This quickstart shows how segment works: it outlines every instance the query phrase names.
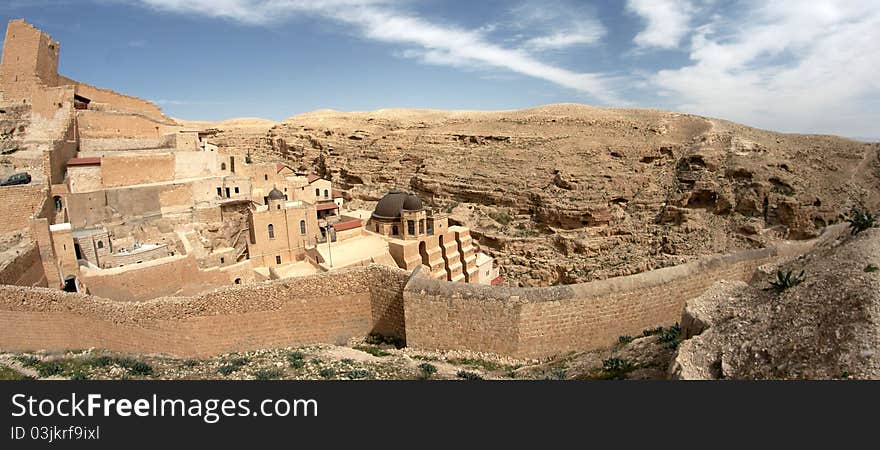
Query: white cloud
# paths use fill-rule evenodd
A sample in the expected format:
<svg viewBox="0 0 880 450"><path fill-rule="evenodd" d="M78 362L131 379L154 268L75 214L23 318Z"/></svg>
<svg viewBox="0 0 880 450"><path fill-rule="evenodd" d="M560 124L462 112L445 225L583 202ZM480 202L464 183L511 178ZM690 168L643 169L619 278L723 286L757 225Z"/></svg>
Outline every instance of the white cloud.
<svg viewBox="0 0 880 450"><path fill-rule="evenodd" d="M679 69L659 71L649 79L677 108L773 129L800 132L822 131L850 135L874 135L880 112L876 107L876 99L880 93L880 78L876 75L880 62L880 12L874 0L814 0L810 2L784 1L747 3L746 20L714 18L695 32L690 49L691 64Z"/></svg>
<svg viewBox="0 0 880 450"><path fill-rule="evenodd" d="M694 6L689 0L628 0L626 6L628 10L642 17L647 23L646 28L635 36L634 41L638 46L643 47L676 48L691 29L690 24L694 10Z"/></svg>
<svg viewBox="0 0 880 450"><path fill-rule="evenodd" d="M404 11L398 2L383 0L327 0L318 2L301 0L137 0L137 2L160 10L229 19L255 25L275 23L300 15L309 15L328 19L354 27L365 37L377 41L413 47L404 53L409 56L417 56L426 63L458 67L488 67L507 70L554 83L590 95L604 103L622 103L613 93L608 79L600 74L576 72L540 61L522 49L506 47L489 41L483 30L470 30L451 25L438 24ZM578 38L569 38L570 44Z"/></svg>
<svg viewBox="0 0 880 450"><path fill-rule="evenodd" d="M537 35L527 38L524 42L524 46L532 51L557 50L580 45L590 45L599 43L607 31L591 9L561 0L546 0L539 2L528 2L520 3L511 10L512 26L524 32L531 32Z"/></svg>

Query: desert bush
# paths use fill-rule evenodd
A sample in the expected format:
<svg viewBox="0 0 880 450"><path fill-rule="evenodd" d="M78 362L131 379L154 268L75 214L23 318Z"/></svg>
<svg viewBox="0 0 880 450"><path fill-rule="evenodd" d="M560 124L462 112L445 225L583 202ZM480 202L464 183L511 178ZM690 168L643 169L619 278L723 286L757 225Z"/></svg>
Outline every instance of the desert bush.
<svg viewBox="0 0 880 450"><path fill-rule="evenodd" d="M626 374L635 369L635 365L623 358L617 357L610 357L610 358L603 360L603 365L602 369L603 377L609 379L622 379Z"/></svg>
<svg viewBox="0 0 880 450"><path fill-rule="evenodd" d="M675 323L674 325L668 328L663 328L658 334L658 342L665 347L670 348L677 348L680 341L681 328L679 324Z"/></svg>
<svg viewBox="0 0 880 450"><path fill-rule="evenodd" d="M261 369L254 372L253 373L254 378L261 381L277 379L283 375L282 371L278 369Z"/></svg>
<svg viewBox="0 0 880 450"><path fill-rule="evenodd" d="M459 370L456 374L457 377L460 378L467 380L483 380L482 376L476 373L462 370Z"/></svg>
<svg viewBox="0 0 880 450"><path fill-rule="evenodd" d="M305 366L305 362L304 359L305 355L301 352L297 351L287 353L287 359L290 367L299 369Z"/></svg>
<svg viewBox="0 0 880 450"><path fill-rule="evenodd" d="M370 377L372 375L370 371L362 369L355 369L347 372L346 376L350 379L361 379Z"/></svg>
<svg viewBox="0 0 880 450"><path fill-rule="evenodd" d="M221 366L220 366L217 371L221 374L225 376L227 376L236 371L240 368L237 366L230 364L226 364Z"/></svg>
<svg viewBox="0 0 880 450"><path fill-rule="evenodd" d="M418 379L423 380L428 380L431 376L437 372L437 367L429 363L423 363L418 366L420 371Z"/></svg>
<svg viewBox="0 0 880 450"><path fill-rule="evenodd" d="M332 377L336 376L337 372L334 368L327 367L329 368L324 368L319 371L319 375L323 378L332 378Z"/></svg>
<svg viewBox="0 0 880 450"><path fill-rule="evenodd" d="M878 226L878 218L866 209L853 208L850 213L848 218L846 219L850 226L850 230L853 235L857 234L868 229L873 228Z"/></svg>
<svg viewBox="0 0 880 450"><path fill-rule="evenodd" d="M873 264L868 264L864 269L864 271L870 273L876 272L880 269L879 267Z"/></svg>
<svg viewBox="0 0 880 450"><path fill-rule="evenodd" d="M770 286L763 290L771 290L780 293L790 288L797 286L805 280L805 275L803 270L795 277L792 276L793 272L791 271L784 273L779 269L777 272L777 279L770 282Z"/></svg>
<svg viewBox="0 0 880 450"><path fill-rule="evenodd" d="M633 341L635 339L631 336L627 335L621 335L623 336L619 336L618 341L621 344L627 344Z"/></svg>

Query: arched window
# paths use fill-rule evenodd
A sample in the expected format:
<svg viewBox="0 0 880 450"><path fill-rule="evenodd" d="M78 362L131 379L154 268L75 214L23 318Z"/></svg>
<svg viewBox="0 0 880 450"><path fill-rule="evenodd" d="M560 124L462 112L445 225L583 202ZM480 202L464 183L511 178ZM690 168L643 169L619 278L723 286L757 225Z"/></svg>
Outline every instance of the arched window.
<svg viewBox="0 0 880 450"><path fill-rule="evenodd" d="M225 171L226 169L226 165L225 163L221 163L221 170Z"/></svg>
<svg viewBox="0 0 880 450"><path fill-rule="evenodd" d="M326 188L324 191L324 198L329 198L329 192Z"/></svg>
<svg viewBox="0 0 880 450"><path fill-rule="evenodd" d="M306 234L306 224L305 220L301 220L300 222L300 226L301 234L304 235Z"/></svg>
<svg viewBox="0 0 880 450"><path fill-rule="evenodd" d="M234 280L234 284L241 284L241 278L237 278Z"/></svg>
<svg viewBox="0 0 880 450"><path fill-rule="evenodd" d="M274 232L274 228L273 224L269 224L268 227L268 233L269 239L274 239L275 237Z"/></svg>
<svg viewBox="0 0 880 450"><path fill-rule="evenodd" d="M97 243L97 247L98 249L102 249L104 247L103 242L104 241L98 241Z"/></svg>
<svg viewBox="0 0 880 450"><path fill-rule="evenodd" d="M265 174L264 176L264 180L267 181L268 181L268 174Z"/></svg>
<svg viewBox="0 0 880 450"><path fill-rule="evenodd" d="M315 192L316 197L319 197L320 195L320 190L321 189L317 188L316 187Z"/></svg>

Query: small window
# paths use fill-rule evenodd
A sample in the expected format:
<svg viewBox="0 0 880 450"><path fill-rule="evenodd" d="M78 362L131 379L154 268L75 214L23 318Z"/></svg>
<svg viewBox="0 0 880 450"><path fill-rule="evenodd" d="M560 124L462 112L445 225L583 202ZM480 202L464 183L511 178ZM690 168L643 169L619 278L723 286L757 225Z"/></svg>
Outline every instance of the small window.
<svg viewBox="0 0 880 450"><path fill-rule="evenodd" d="M222 197L222 187L217 187L217 195L221 197Z"/></svg>
<svg viewBox="0 0 880 450"><path fill-rule="evenodd" d="M281 205L279 204L277 204L276 207L276 209L280 210L281 209Z"/></svg>
<svg viewBox="0 0 880 450"><path fill-rule="evenodd" d="M315 191L315 196L318 197L320 196L320 189L316 188Z"/></svg>
<svg viewBox="0 0 880 450"><path fill-rule="evenodd" d="M220 263L223 264L225 263L225 259L224 257L220 257Z"/></svg>
<svg viewBox="0 0 880 450"><path fill-rule="evenodd" d="M269 224L268 227L268 235L269 239L274 239L275 237L274 230L274 226L273 224Z"/></svg>
<svg viewBox="0 0 880 450"><path fill-rule="evenodd" d="M393 227L392 225L392 235L398 235L398 228L395 224Z"/></svg>
<svg viewBox="0 0 880 450"><path fill-rule="evenodd" d="M281 256L276 256L275 259L277 265L280 265L282 261Z"/></svg>
<svg viewBox="0 0 880 450"><path fill-rule="evenodd" d="M241 284L241 280L240 278L236 278L234 281L234 284Z"/></svg>
<svg viewBox="0 0 880 450"><path fill-rule="evenodd" d="M264 180L267 181L268 181L269 178L267 173L265 176L264 174Z"/></svg>
<svg viewBox="0 0 880 450"><path fill-rule="evenodd" d="M97 243L97 247L98 249L102 249L104 246L103 241L98 241Z"/></svg>
<svg viewBox="0 0 880 450"><path fill-rule="evenodd" d="M238 194L240 192L239 187L235 187L234 190L235 193Z"/></svg>
<svg viewBox="0 0 880 450"><path fill-rule="evenodd" d="M300 226L301 234L304 235L306 234L306 224L305 220L301 220L300 222Z"/></svg>
<svg viewBox="0 0 880 450"><path fill-rule="evenodd" d="M226 163L221 163L221 170L224 171L226 170Z"/></svg>
<svg viewBox="0 0 880 450"><path fill-rule="evenodd" d="M326 188L324 191L324 198L329 198L329 192Z"/></svg>
<svg viewBox="0 0 880 450"><path fill-rule="evenodd" d="M376 224L375 229L377 233L380 233L380 225L378 224Z"/></svg>
<svg viewBox="0 0 880 450"><path fill-rule="evenodd" d="M408 220L408 233L411 235L415 235L415 222L412 220Z"/></svg>

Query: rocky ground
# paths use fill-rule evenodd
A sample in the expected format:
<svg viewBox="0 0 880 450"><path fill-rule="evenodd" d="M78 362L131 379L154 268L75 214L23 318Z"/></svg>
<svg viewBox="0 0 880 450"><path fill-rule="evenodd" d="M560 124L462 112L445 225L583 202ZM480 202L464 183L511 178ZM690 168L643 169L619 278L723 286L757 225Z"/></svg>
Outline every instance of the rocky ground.
<svg viewBox="0 0 880 450"><path fill-rule="evenodd" d="M677 341L677 327L647 331L637 338L622 337L620 344L612 348L583 353L574 353L547 361L519 360L491 355L460 351L435 352L395 347L395 343L373 338L351 342L346 346L321 345L226 354L203 359L183 359L157 355L120 355L93 349L63 352L48 352L0 353L0 380L42 379L57 380L74 379L111 380L126 379L201 380L426 380L574 380L597 379L642 379L665 378Z"/></svg>
<svg viewBox="0 0 880 450"><path fill-rule="evenodd" d="M842 237L825 243L812 252L776 266L767 266L751 283L727 282L717 284L702 296L688 303L683 317L684 335L694 336L682 343L673 368L673 376L687 379L880 379L880 242L880 229L872 228L855 235L846 234ZM790 274L789 282L776 290L770 283Z"/></svg>
<svg viewBox="0 0 880 450"><path fill-rule="evenodd" d="M499 259L507 284L529 286L575 283L629 274L685 262L703 255L764 246L780 239L812 238L823 226L841 220L841 214L856 204L880 207L880 146L830 136L781 134L687 114L651 110L598 108L566 104L519 111L485 112L408 110L386 110L352 113L317 111L272 124L257 119L198 125L221 130L213 140L229 151L264 161L282 159L302 170L314 171L332 180L353 207L372 208L376 200L393 187L412 190L434 209L450 213L453 222L468 225L484 250Z"/></svg>

